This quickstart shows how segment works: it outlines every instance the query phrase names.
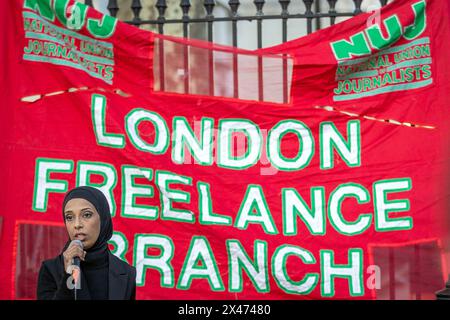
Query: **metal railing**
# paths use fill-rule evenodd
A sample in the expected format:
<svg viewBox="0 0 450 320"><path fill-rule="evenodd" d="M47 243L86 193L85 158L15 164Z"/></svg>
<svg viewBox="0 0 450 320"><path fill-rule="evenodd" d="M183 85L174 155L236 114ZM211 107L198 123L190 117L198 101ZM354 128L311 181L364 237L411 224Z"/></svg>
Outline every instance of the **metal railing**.
<svg viewBox="0 0 450 320"><path fill-rule="evenodd" d="M281 20L282 26L282 32L281 41L286 43L288 32L288 21L292 19L302 19L306 21L306 33L311 33L315 30L321 29L321 24L324 19L329 19L329 24L334 25L338 17L351 17L363 12L362 7L364 0L278 0L279 10L279 14L268 14L264 13L265 7L269 2L272 6L275 1L255 0L253 2L255 10L254 14L239 14L238 10L243 3L248 4L249 1L230 0L228 1L202 0L180 0L178 5L182 12L181 18L171 18L166 16L168 5L168 1L164 0L153 0L154 5L159 15L153 19L141 19L140 15L143 8L142 2L148 5L145 0L132 0L129 8L132 12L132 19L125 22L138 26L148 25L157 26L157 31L163 35L165 25L172 24L182 24L184 37L189 37L189 26L198 23L203 23L207 24L207 41L213 41L213 26L215 22L230 22L232 27L232 45L236 47L238 43L238 21L257 21L257 38L258 48L262 47L263 32L262 31L262 22L265 20ZM119 10L125 9L118 5L118 0L109 0L107 5L110 15L116 17ZM215 16L213 12L219 2L228 6L229 16ZM191 8L194 4L198 5L200 1L204 8L204 15L201 17L191 17L190 12ZM375 3L382 6L386 5L389 0L371 0L371 4ZM348 6L342 10L337 10L337 5L342 3ZM85 4L92 5L93 0L85 0ZM298 12L300 8L303 12ZM353 9L350 8L352 3Z"/></svg>
<svg viewBox="0 0 450 320"><path fill-rule="evenodd" d="M204 39L215 43L214 32L219 30L225 25L215 25L215 23L226 23L229 46L238 47L238 37L246 37L243 43L256 39L256 48L261 49L263 45L263 37L275 37L278 43L288 42L288 26L299 29L308 34L321 28L322 24L334 25L338 19L347 18L357 15L363 11L362 6L368 4L381 6L386 4L388 0L269 0L240 1L236 0L181 0L177 1L155 0L109 0L106 7L103 1L103 8L108 10L109 14L135 26L142 27L151 27L160 34L164 34L166 26L175 24L182 25L180 35L186 38L190 38L189 30L194 25L203 24L204 32ZM177 56L179 61L184 61L180 78L175 72L166 71L173 66L166 65L167 50L164 48L167 41L161 39L156 43L158 48L154 61L158 61L158 65L154 67L155 91L162 91L184 93L195 93L195 87L206 80L209 85L208 91L204 93L213 96L224 96L242 99L248 91L243 89L241 85L249 81L238 78L243 77L240 71L238 54L233 55L229 73L230 81L234 85L226 95L216 93L223 90L214 81L216 70L214 53L205 54L205 66L208 70L208 79L193 79L189 63L191 59L188 45L183 49L184 53ZM258 57L254 92L255 96L249 99L274 102L274 99L270 99L265 89L268 85L264 80L264 65L262 57ZM283 95L275 102L284 103L289 102L290 83L287 57L283 57L282 72L282 84L278 90ZM279 20L281 24L276 29L270 28L272 32L263 32L263 22ZM153 5L153 15L144 17L143 10ZM169 88L166 82L183 84L183 88ZM219 6L226 9L226 15L217 15ZM99 4L97 0L84 0L87 5ZM173 6L177 6L178 14L173 15ZM251 25L245 24L245 21L257 22ZM287 22L297 19L294 25ZM272 85L270 94L276 90Z"/></svg>

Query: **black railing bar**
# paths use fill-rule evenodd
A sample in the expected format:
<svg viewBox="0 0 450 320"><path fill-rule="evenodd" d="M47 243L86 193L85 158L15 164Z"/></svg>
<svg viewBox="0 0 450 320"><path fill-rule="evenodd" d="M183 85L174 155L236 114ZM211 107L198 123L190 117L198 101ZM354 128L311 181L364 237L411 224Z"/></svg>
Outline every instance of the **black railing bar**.
<svg viewBox="0 0 450 320"><path fill-rule="evenodd" d="M182 17L183 23L183 37L188 38L189 34L189 21L190 23L189 11L191 6L189 0L182 0L180 4L183 13ZM184 93L189 93L189 76L190 78L189 71L189 47L190 46L186 45L183 47L184 65Z"/></svg>
<svg viewBox="0 0 450 320"><path fill-rule="evenodd" d="M315 12L320 12L321 10L320 1L315 1ZM321 19L316 19L316 30L318 30L322 29L321 24Z"/></svg>
<svg viewBox="0 0 450 320"><path fill-rule="evenodd" d="M283 43L287 42L287 25L289 13L288 9L290 2L290 0L279 0L282 10L281 14L282 24L282 41ZM287 103L288 99L288 69L287 56L283 54L283 103Z"/></svg>
<svg viewBox="0 0 450 320"><path fill-rule="evenodd" d="M207 37L209 42L213 43L213 23L215 19L213 12L215 5L215 0L205 0L204 5L206 12L205 20L206 19L208 20L207 25L207 32L208 36ZM214 55L212 50L208 50L208 74L209 82L208 80L209 90L209 95L214 97L214 89L215 85L214 78Z"/></svg>
<svg viewBox="0 0 450 320"><path fill-rule="evenodd" d="M263 8L265 1L257 0L255 0L254 3L256 5L257 9L257 48L260 49L262 48L262 24ZM259 101L263 101L264 99L264 90L263 67L263 60L261 56L258 56L258 97Z"/></svg>
<svg viewBox="0 0 450 320"><path fill-rule="evenodd" d="M312 23L313 19L312 16L314 12L313 13L312 8L313 0L303 0L304 4L305 4L306 10L305 14L307 18L307 34L313 33L312 32Z"/></svg>
<svg viewBox="0 0 450 320"><path fill-rule="evenodd" d="M328 13L315 13L310 15L300 14L291 14L284 17L280 15L267 15L261 17L260 19L264 20L283 19L293 19L316 18L343 17L350 17L357 16L353 13L334 13L336 14ZM179 23L185 22L181 19L172 19L170 20L166 20L163 22L156 20L142 20L138 23L134 23L133 21L124 21L125 23L138 25L147 24L156 24ZM258 17L254 16L245 16L241 17L234 17L236 18L228 17L215 17L213 22L227 22L239 20L239 21L246 20L250 22L259 19ZM191 23L204 23L210 21L206 18L194 18L189 21Z"/></svg>
<svg viewBox="0 0 450 320"><path fill-rule="evenodd" d="M232 26L232 44L235 48L238 46L237 23L239 18L237 12L240 4L239 0L229 0L229 4L232 10L230 19ZM238 63L239 63L237 54L233 52L233 97L238 99L239 95L239 86L238 67Z"/></svg>
<svg viewBox="0 0 450 320"><path fill-rule="evenodd" d="M165 60L164 39L159 39L159 45L158 49L159 53L159 61L160 91L165 91ZM159 34L164 34L165 17L165 13L167 8L166 0L157 0L155 6L158 11L158 30ZM142 22L138 25L142 24Z"/></svg>

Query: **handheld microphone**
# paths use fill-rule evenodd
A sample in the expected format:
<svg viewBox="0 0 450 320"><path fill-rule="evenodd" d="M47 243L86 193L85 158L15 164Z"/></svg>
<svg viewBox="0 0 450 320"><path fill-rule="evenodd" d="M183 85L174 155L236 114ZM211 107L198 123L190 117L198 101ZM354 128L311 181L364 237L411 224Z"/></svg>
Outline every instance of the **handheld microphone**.
<svg viewBox="0 0 450 320"><path fill-rule="evenodd" d="M77 300L77 289L80 288L80 257L77 256L73 258L73 267L71 271L73 277L75 281L74 294L74 299ZM82 249L84 248L83 243L79 240L73 240L72 243L78 245Z"/></svg>
<svg viewBox="0 0 450 320"><path fill-rule="evenodd" d="M74 257L73 261L73 265L78 266L76 267L80 268L80 259L77 255L76 257ZM81 240L73 240L72 242L73 244L77 244L82 249L84 248L83 244Z"/></svg>

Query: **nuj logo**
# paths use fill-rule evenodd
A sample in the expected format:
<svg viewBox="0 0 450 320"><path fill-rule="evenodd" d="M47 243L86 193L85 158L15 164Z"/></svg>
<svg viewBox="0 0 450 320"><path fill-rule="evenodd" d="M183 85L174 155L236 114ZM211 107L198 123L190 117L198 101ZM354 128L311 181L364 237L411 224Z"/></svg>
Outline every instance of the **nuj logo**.
<svg viewBox="0 0 450 320"><path fill-rule="evenodd" d="M39 13L43 17L53 22L56 18L65 26L70 29L79 30L85 26L88 32L92 35L98 38L108 38L112 36L115 30L117 19L111 16L105 15L100 19L87 18L87 12L88 6L77 2L69 6L70 0L24 0L24 8L30 9Z"/></svg>
<svg viewBox="0 0 450 320"><path fill-rule="evenodd" d="M363 31L351 36L349 40L345 39L331 43L332 50L337 60L344 60L352 58L356 56L364 56L372 53L372 50L381 50L388 47L399 40L402 36L408 40L412 40L420 36L426 30L426 1L423 0L411 5L412 10L411 15L414 14L414 21L412 25L404 26L397 15L395 14L383 20L383 23L387 31L387 36L383 35L380 25L378 23L367 28Z"/></svg>

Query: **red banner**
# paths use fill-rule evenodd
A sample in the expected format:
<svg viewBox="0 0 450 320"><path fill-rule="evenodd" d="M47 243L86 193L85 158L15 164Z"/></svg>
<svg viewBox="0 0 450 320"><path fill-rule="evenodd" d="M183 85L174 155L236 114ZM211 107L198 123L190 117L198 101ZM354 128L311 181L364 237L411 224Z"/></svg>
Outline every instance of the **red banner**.
<svg viewBox="0 0 450 320"><path fill-rule="evenodd" d="M311 299L334 298L375 299L430 299L444 284L447 274L443 247L448 223L449 129L448 104L450 67L449 6L446 0L397 0L380 10L358 16L328 28L272 48L252 51L159 35L126 24L71 0L21 0L0 2L2 72L0 89L2 94L0 178L2 182L0 196L1 212L0 299L33 299L40 262L59 254L66 239L61 206L65 191L79 185L92 185L104 192L111 206L115 233L110 243L114 253L137 268L137 299Z"/></svg>

